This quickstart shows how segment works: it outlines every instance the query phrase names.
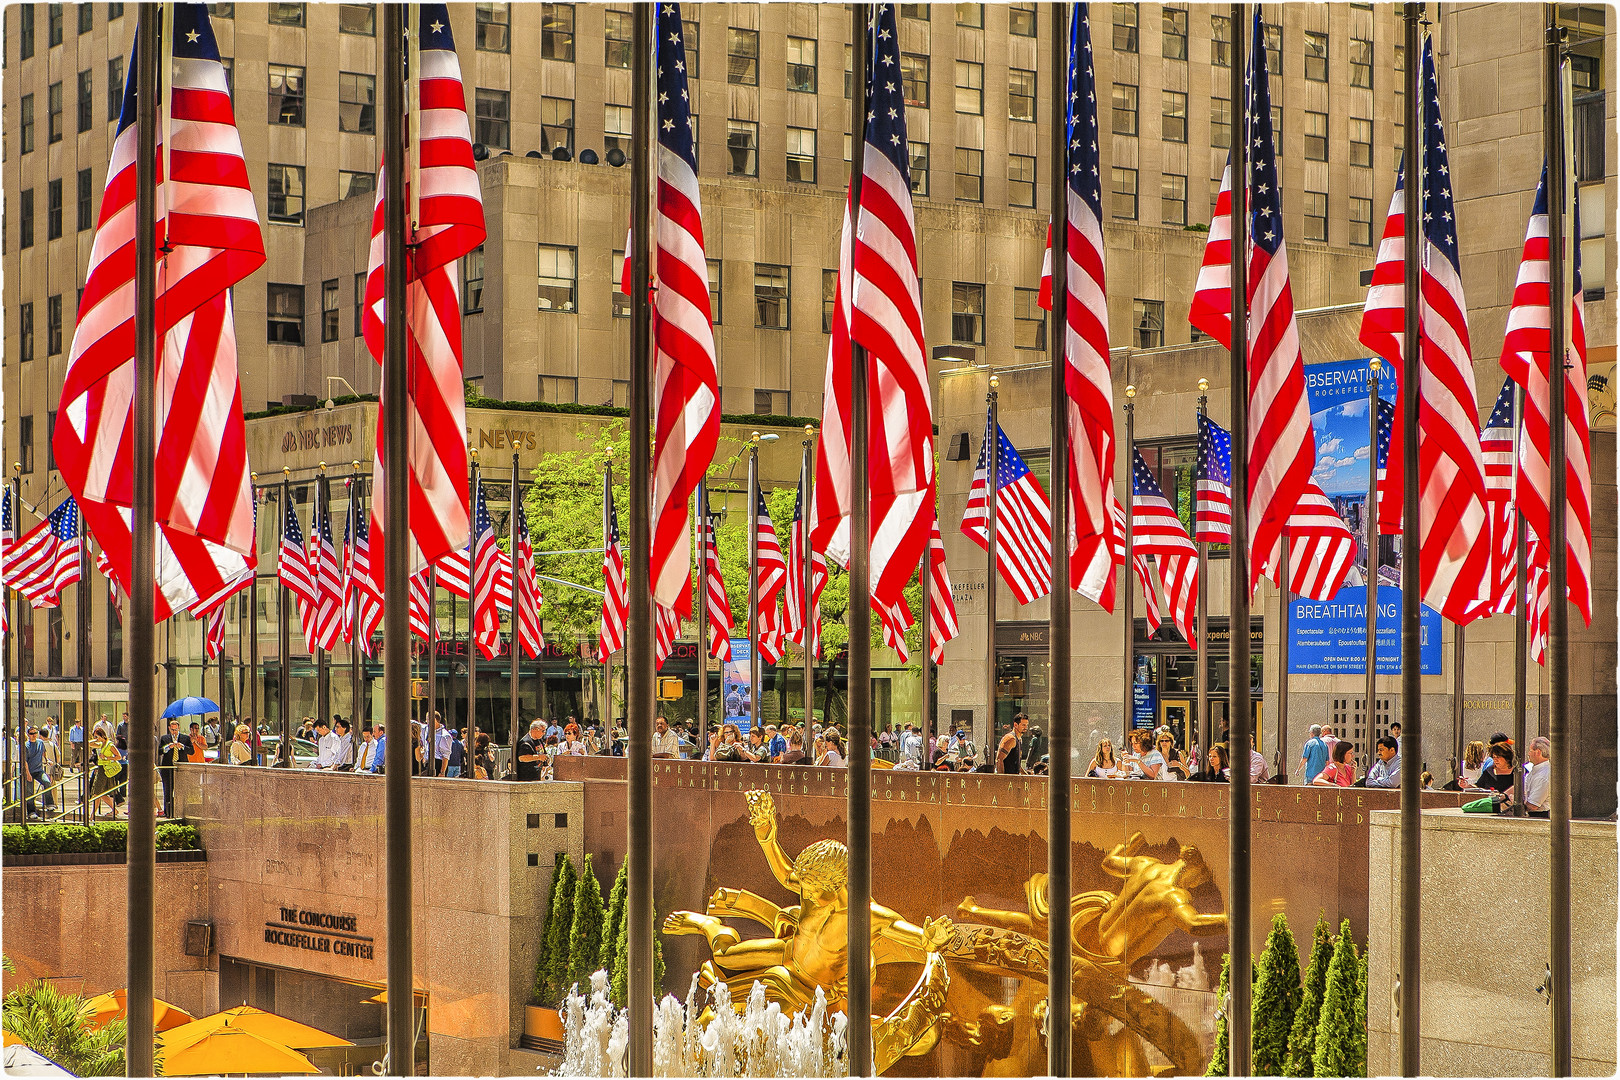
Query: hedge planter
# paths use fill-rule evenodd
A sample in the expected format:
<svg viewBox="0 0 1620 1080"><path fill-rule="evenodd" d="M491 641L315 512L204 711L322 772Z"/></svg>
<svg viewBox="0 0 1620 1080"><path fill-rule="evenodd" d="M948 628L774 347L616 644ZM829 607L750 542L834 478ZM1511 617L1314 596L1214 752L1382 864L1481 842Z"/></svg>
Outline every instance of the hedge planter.
<svg viewBox="0 0 1620 1080"><path fill-rule="evenodd" d="M0 832L0 849L8 863L19 857L48 856L80 856L115 853L121 858L127 847L128 837L127 821L111 821L90 825L59 823L27 826L7 824ZM200 839L194 826L178 823L164 823L156 827L155 845L161 858L165 854L200 850ZM80 858L71 861L88 861Z"/></svg>

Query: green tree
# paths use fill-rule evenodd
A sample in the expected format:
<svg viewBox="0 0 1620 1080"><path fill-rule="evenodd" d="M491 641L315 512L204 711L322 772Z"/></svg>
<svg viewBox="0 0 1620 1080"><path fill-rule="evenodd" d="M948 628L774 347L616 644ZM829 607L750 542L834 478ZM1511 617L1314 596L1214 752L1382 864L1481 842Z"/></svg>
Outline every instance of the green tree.
<svg viewBox="0 0 1620 1080"><path fill-rule="evenodd" d="M1284 1075L1291 1077L1310 1077L1315 1075L1314 1057L1317 1030L1326 988L1327 974L1334 948L1334 938L1324 916L1320 914L1315 926L1309 963L1303 978L1302 996L1289 1037L1289 1052Z"/></svg>
<svg viewBox="0 0 1620 1080"><path fill-rule="evenodd" d="M570 964L568 983L583 988L590 986L591 977L597 969L602 948L603 932L606 916L600 884L594 872L592 854L586 854L582 871L577 878L573 899L572 923L569 946Z"/></svg>
<svg viewBox="0 0 1620 1080"><path fill-rule="evenodd" d="M604 931L597 963L597 968L613 973L617 940L624 921L627 903L628 881L628 860L624 859L621 865L612 888Z"/></svg>
<svg viewBox="0 0 1620 1080"><path fill-rule="evenodd" d="M40 981L5 996L0 1014L5 1029L29 1047L79 1076L123 1076L125 1071L126 1022L118 1020L99 1028L90 1027L88 1002L80 996L60 993L52 984Z"/></svg>
<svg viewBox="0 0 1620 1080"><path fill-rule="evenodd" d="M1280 912L1275 915L1260 961L1252 1003L1253 1074L1257 1076L1285 1076L1289 1037L1302 995L1297 947L1284 915Z"/></svg>
<svg viewBox="0 0 1620 1080"><path fill-rule="evenodd" d="M568 990L566 983L570 969L569 939L572 928L573 896L576 886L576 875L571 861L565 853L559 853L555 863L540 954L536 964L535 1004L552 1008L559 1007Z"/></svg>
<svg viewBox="0 0 1620 1080"><path fill-rule="evenodd" d="M1367 1029L1368 957L1367 952L1361 951L1358 961L1359 991L1355 999L1356 1007L1355 1022L1352 1028L1352 1034L1355 1049L1352 1064L1356 1076L1365 1077L1367 1073L1368 1033Z"/></svg>
<svg viewBox="0 0 1620 1080"><path fill-rule="evenodd" d="M1361 986L1359 957L1352 939L1350 923L1347 918L1342 924L1328 970L1314 1057L1314 1076L1319 1077L1353 1077L1365 1074L1365 1053L1357 1060L1357 1035L1358 1015L1365 1011ZM1365 1028L1362 1022L1361 1042L1365 1045Z"/></svg>
<svg viewBox="0 0 1620 1080"><path fill-rule="evenodd" d="M1227 1014L1229 1003L1231 958L1229 953L1223 956L1223 964L1218 983L1216 1002L1216 1024L1215 1039L1212 1057L1204 1075L1212 1077L1226 1077L1229 1073L1229 1036Z"/></svg>
<svg viewBox="0 0 1620 1080"><path fill-rule="evenodd" d="M612 1003L621 1008L627 1007L628 995L628 917L620 922L614 948L614 961L610 974L609 996ZM665 969L661 945L661 935L656 928L661 925L655 908L653 915L653 962L654 966L653 981L655 1003L663 992Z"/></svg>

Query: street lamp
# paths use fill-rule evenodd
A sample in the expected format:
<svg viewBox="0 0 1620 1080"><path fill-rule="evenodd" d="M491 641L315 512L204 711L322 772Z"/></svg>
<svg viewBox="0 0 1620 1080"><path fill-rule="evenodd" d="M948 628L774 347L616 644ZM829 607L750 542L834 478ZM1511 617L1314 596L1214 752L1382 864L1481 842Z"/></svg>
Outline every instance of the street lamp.
<svg viewBox="0 0 1620 1080"><path fill-rule="evenodd" d="M337 381L343 384L349 391L351 395L358 397L359 393L346 379L340 376L327 376L325 381L329 384L333 381ZM330 411L335 408L335 399L329 395L324 407Z"/></svg>

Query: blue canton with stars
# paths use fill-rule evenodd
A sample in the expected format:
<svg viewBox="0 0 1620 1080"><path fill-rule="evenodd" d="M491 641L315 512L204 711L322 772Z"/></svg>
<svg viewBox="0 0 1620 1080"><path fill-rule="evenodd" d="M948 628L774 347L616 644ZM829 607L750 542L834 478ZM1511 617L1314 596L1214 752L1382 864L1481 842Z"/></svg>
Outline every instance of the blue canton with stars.
<svg viewBox="0 0 1620 1080"><path fill-rule="evenodd" d="M616 547L620 540L620 535L616 512L610 491L606 497L607 533L609 548Z"/></svg>
<svg viewBox="0 0 1620 1080"><path fill-rule="evenodd" d="M446 4L423 4L419 6L420 32L420 49L438 49L454 51L454 43Z"/></svg>
<svg viewBox="0 0 1620 1080"><path fill-rule="evenodd" d="M1440 113L1437 79L1433 57L1432 39L1425 39L1422 54L1424 163L1423 168L1423 213L1422 226L1425 237L1446 259L1454 270L1458 270L1457 232L1455 222L1455 208L1449 174L1449 164L1443 122Z"/></svg>
<svg viewBox="0 0 1620 1080"><path fill-rule="evenodd" d="M209 5L202 3L176 3L174 7L173 17L174 55L175 59L196 59L218 62L220 57L207 9Z"/></svg>
<svg viewBox="0 0 1620 1080"><path fill-rule="evenodd" d="M303 546L303 535L298 522L294 501L289 493L285 500L284 517L283 544L294 547L302 552Z"/></svg>
<svg viewBox="0 0 1620 1080"><path fill-rule="evenodd" d="M1579 185L1572 185L1572 212L1566 223L1566 229L1570 232L1573 247L1572 286L1572 295L1579 297L1583 293L1581 270L1581 220L1579 204ZM1547 196L1547 166L1545 159L1537 189L1532 214L1534 216L1546 216L1548 211Z"/></svg>
<svg viewBox="0 0 1620 1080"><path fill-rule="evenodd" d="M871 64L868 86L866 137L868 151L875 150L883 154L898 173L909 191L910 179L905 100L900 68L895 8L892 4L876 5L874 21L869 31Z"/></svg>
<svg viewBox="0 0 1620 1080"><path fill-rule="evenodd" d="M1030 473L1024 460L998 424L995 428L998 438L997 455L997 490L1003 490ZM986 441L981 447L981 452L976 471L983 472L986 466L985 455L990 429L987 415Z"/></svg>
<svg viewBox="0 0 1620 1080"><path fill-rule="evenodd" d="M1387 468L1389 452L1396 419L1396 409L1392 402L1379 398L1377 402L1377 434L1376 469L1382 474Z"/></svg>
<svg viewBox="0 0 1620 1080"><path fill-rule="evenodd" d="M684 31L679 3L659 4L656 26L657 139L660 147L675 154L696 172L684 45Z"/></svg>
<svg viewBox="0 0 1620 1080"><path fill-rule="evenodd" d="M1094 70L1089 22L1089 4L1074 4L1071 19L1070 69L1068 79L1070 89L1067 108L1068 158L1068 182L1071 192L1083 199L1093 214L1102 219L1097 113Z"/></svg>
<svg viewBox="0 0 1620 1080"><path fill-rule="evenodd" d="M67 542L77 539L79 532L79 520L75 501L70 498L63 501L49 516L51 531L59 542Z"/></svg>
<svg viewBox="0 0 1620 1080"><path fill-rule="evenodd" d="M1136 497L1141 498L1165 499L1162 489L1153 474L1148 468L1139 451L1133 447L1133 492Z"/></svg>
<svg viewBox="0 0 1620 1080"><path fill-rule="evenodd" d="M1199 438L1195 481L1215 483L1229 487L1231 483L1231 441L1229 433L1205 415L1199 414Z"/></svg>
<svg viewBox="0 0 1620 1080"><path fill-rule="evenodd" d="M1261 20L1261 9L1257 4L1254 14L1247 79L1250 89L1250 106L1248 114L1250 183L1249 192L1252 243L1273 257L1283 243L1281 204L1277 171L1266 55Z"/></svg>
<svg viewBox="0 0 1620 1080"><path fill-rule="evenodd" d="M329 508L325 500L321 499L317 504L316 512L318 516L318 522L319 536L328 547L333 546L333 538Z"/></svg>
<svg viewBox="0 0 1620 1080"><path fill-rule="evenodd" d="M1496 429L1511 429L1514 425L1515 403L1515 385L1510 378L1504 384L1485 427Z"/></svg>
<svg viewBox="0 0 1620 1080"><path fill-rule="evenodd" d="M472 544L475 550L479 538L486 533L493 534L493 526L481 482L475 486L474 497L476 504L474 528L472 534Z"/></svg>

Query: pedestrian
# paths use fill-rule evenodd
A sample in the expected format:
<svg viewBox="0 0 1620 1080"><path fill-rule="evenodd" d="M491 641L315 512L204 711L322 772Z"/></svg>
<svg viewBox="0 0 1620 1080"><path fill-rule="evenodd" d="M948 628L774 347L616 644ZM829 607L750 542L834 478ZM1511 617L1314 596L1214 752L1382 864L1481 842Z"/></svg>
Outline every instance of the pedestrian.
<svg viewBox="0 0 1620 1080"><path fill-rule="evenodd" d="M1316 777L1312 783L1317 786L1333 786L1348 787L1353 785L1355 778L1355 753L1353 744L1346 740L1336 740L1333 744L1331 752L1331 760Z"/></svg>
<svg viewBox="0 0 1620 1080"><path fill-rule="evenodd" d="M1105 737L1100 740L1093 757L1088 765L1084 775L1088 777L1101 778L1116 778L1121 770L1115 756L1111 739Z"/></svg>
<svg viewBox="0 0 1620 1080"><path fill-rule="evenodd" d="M334 721L334 734L338 740L339 744L335 771L353 771L355 759L355 748L349 721L339 717Z"/></svg>
<svg viewBox="0 0 1620 1080"><path fill-rule="evenodd" d="M1528 749L1529 771L1525 779L1523 793L1528 816L1542 818L1550 817L1550 739L1540 736L1531 741Z"/></svg>
<svg viewBox="0 0 1620 1080"><path fill-rule="evenodd" d="M766 760L767 752L762 731L758 727L754 727L750 730L747 742L743 752L748 761L757 763Z"/></svg>
<svg viewBox="0 0 1620 1080"><path fill-rule="evenodd" d="M340 740L331 730L326 720L322 718L316 722L317 748L316 760L308 767L313 770L330 771L337 766L340 747Z"/></svg>
<svg viewBox="0 0 1620 1080"><path fill-rule="evenodd" d="M433 771L435 775L447 775L447 770L452 750L452 744L455 740L454 734L445 724L441 714L434 712L434 730L432 750L434 760Z"/></svg>
<svg viewBox="0 0 1620 1080"><path fill-rule="evenodd" d="M820 766L842 768L845 764L838 733L834 730L829 729L823 733L822 746L822 752L816 763Z"/></svg>
<svg viewBox="0 0 1620 1080"><path fill-rule="evenodd" d="M34 787L29 793L26 805L27 817L39 816L36 804L37 792L43 790L43 806L48 812L55 809L54 795L51 790L47 768L46 743L37 727L28 727L28 740L24 747L24 761Z"/></svg>
<svg viewBox="0 0 1620 1080"><path fill-rule="evenodd" d="M996 769L998 773L1015 775L1024 772L1021 762L1022 741L1027 731L1028 723L1028 716L1020 712L1014 718L1012 727L1002 738L997 750L996 761Z"/></svg>
<svg viewBox="0 0 1620 1080"><path fill-rule="evenodd" d="M1505 741L1493 744L1490 748L1491 766L1483 771L1473 786L1472 790L1485 790L1499 792L1511 792L1513 787L1513 768L1515 757L1511 742Z"/></svg>
<svg viewBox="0 0 1620 1080"><path fill-rule="evenodd" d="M82 768L85 762L85 734L82 720L76 719L69 736L72 761L75 767Z"/></svg>
<svg viewBox="0 0 1620 1080"><path fill-rule="evenodd" d="M1128 779L1159 779L1165 760L1155 747L1152 732L1146 729L1138 729L1131 732L1129 737L1133 752L1121 760L1129 767Z"/></svg>
<svg viewBox="0 0 1620 1080"><path fill-rule="evenodd" d="M446 766L443 775L447 778L459 778L464 771L465 759L465 731L463 728L450 743Z"/></svg>
<svg viewBox="0 0 1620 1080"><path fill-rule="evenodd" d="M711 753L711 760L741 763L746 760L739 728L735 722L726 722L715 736L711 736L715 743Z"/></svg>
<svg viewBox="0 0 1620 1080"><path fill-rule="evenodd" d="M386 725L378 722L375 726L374 747L372 753L372 763L370 771L374 774L384 774L386 765Z"/></svg>
<svg viewBox="0 0 1620 1080"><path fill-rule="evenodd" d="M1486 766L1486 750L1484 741L1474 740L1468 743L1461 766L1460 777L1447 783L1447 790L1460 790L1466 787L1473 787Z"/></svg>
<svg viewBox="0 0 1620 1080"><path fill-rule="evenodd" d="M191 740L192 748L186 760L191 763L202 764L206 763L206 754L208 746L208 740L200 723L194 722L190 724L189 736Z"/></svg>
<svg viewBox="0 0 1620 1080"><path fill-rule="evenodd" d="M1211 746L1206 769L1195 775L1194 779L1206 782L1226 783L1230 781L1229 754L1227 745L1223 743L1216 743Z"/></svg>
<svg viewBox="0 0 1620 1080"><path fill-rule="evenodd" d="M353 767L353 771L360 773L371 773L376 747L375 738L372 729L368 727L361 731L361 740Z"/></svg>
<svg viewBox="0 0 1620 1080"><path fill-rule="evenodd" d="M489 734L480 732L476 736L474 746L474 767L473 778L480 780L495 779L495 757Z"/></svg>
<svg viewBox="0 0 1620 1080"><path fill-rule="evenodd" d="M804 749L804 736L797 728L793 728L787 738L787 748L781 758L781 764L788 765L796 765L803 764L807 761Z"/></svg>
<svg viewBox="0 0 1620 1080"><path fill-rule="evenodd" d="M1399 788L1401 763L1397 736L1385 735L1378 740L1375 747L1375 753L1377 760L1373 762L1364 779L1363 786L1370 788Z"/></svg>
<svg viewBox="0 0 1620 1080"><path fill-rule="evenodd" d="M588 751L586 745L580 736L578 724L571 720L564 729L564 738L558 744L558 752L565 756L587 756Z"/></svg>
<svg viewBox="0 0 1620 1080"><path fill-rule="evenodd" d="M1305 777L1305 783L1310 784L1325 766L1329 756L1328 744L1322 739L1323 725L1314 724L1310 725L1310 737L1304 745L1299 765Z"/></svg>
<svg viewBox="0 0 1620 1080"><path fill-rule="evenodd" d="M780 764L781 757L787 752L787 738L773 725L766 725L766 754L769 761Z"/></svg>
<svg viewBox="0 0 1620 1080"><path fill-rule="evenodd" d="M681 757L680 741L678 735L671 730L665 718L660 715L655 719L655 734L652 743L652 758L657 759L675 759Z"/></svg>
<svg viewBox="0 0 1620 1080"><path fill-rule="evenodd" d="M251 765L255 763L251 741L252 730L247 724L238 724L229 748L228 763L234 765Z"/></svg>
<svg viewBox="0 0 1620 1080"><path fill-rule="evenodd" d="M188 759L192 749L190 737L181 733L181 721L173 718L168 723L168 732L158 740L157 749L159 760L159 772L163 790L163 817L173 817L173 790L175 778L175 769L179 762Z"/></svg>
<svg viewBox="0 0 1620 1080"><path fill-rule="evenodd" d="M515 779L519 781L537 781L541 779L541 772L547 756L544 747L546 726L543 720L537 718L531 722L528 735L518 740L514 755L516 760Z"/></svg>
<svg viewBox="0 0 1620 1080"><path fill-rule="evenodd" d="M100 811L102 804L106 805L105 816L109 818L116 816L116 804L112 796L112 790L116 784L120 766L121 756L109 727L99 723L91 736L89 751L93 765L91 798L94 817L102 817Z"/></svg>

